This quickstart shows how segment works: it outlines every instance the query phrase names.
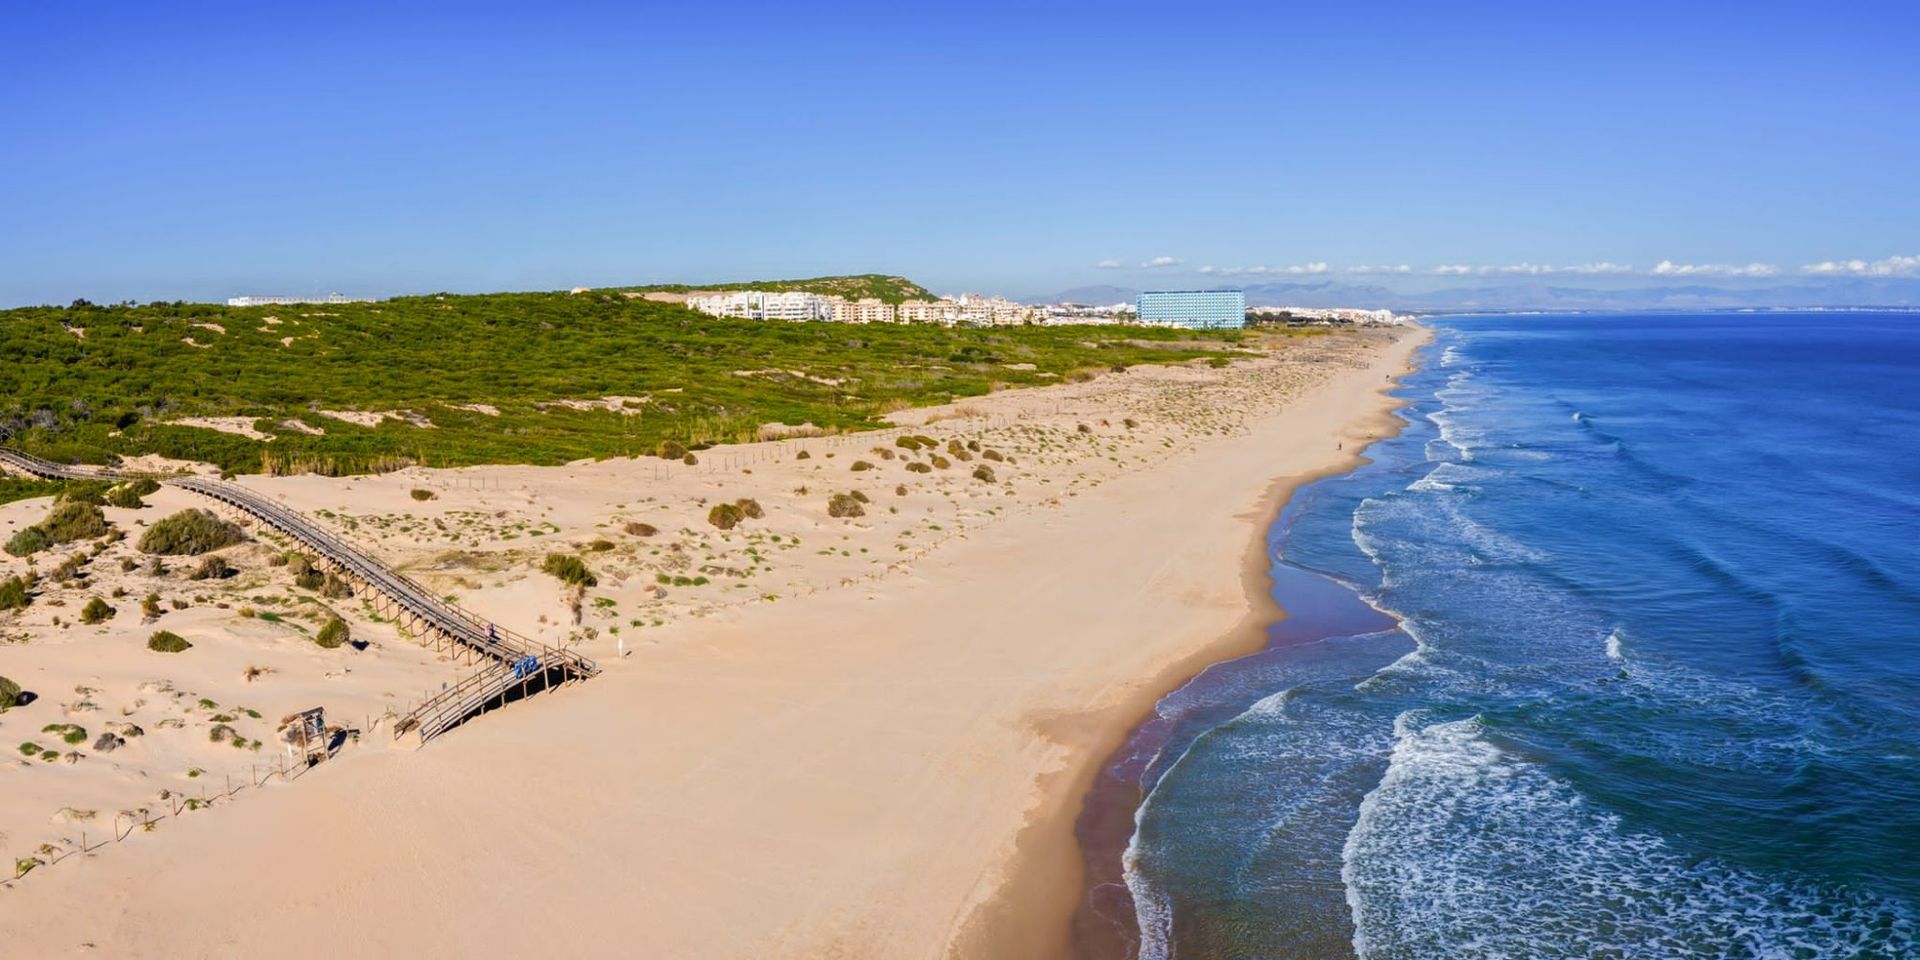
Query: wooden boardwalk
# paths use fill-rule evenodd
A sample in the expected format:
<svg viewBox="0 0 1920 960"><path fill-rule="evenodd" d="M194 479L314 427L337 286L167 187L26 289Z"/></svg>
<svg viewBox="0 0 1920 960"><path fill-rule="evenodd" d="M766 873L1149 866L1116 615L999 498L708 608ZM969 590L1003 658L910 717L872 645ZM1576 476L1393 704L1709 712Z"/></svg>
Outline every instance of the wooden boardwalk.
<svg viewBox="0 0 1920 960"><path fill-rule="evenodd" d="M570 650L549 646L491 623L439 597L415 581L360 552L318 524L276 500L241 485L201 476L153 475L154 480L204 496L249 515L298 542L324 565L377 598L376 613L394 620L401 630L421 641L481 669L415 706L395 722L395 737L417 732L423 742L486 710L548 687L591 677L599 672L595 662ZM133 475L100 468L61 465L0 447L0 464L43 479L116 481Z"/></svg>

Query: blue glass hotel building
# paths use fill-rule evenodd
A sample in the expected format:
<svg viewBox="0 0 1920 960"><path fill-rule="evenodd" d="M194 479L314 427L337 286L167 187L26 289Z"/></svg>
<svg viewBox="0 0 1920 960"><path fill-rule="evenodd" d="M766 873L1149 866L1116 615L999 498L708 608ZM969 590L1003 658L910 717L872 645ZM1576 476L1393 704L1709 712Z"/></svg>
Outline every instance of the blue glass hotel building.
<svg viewBox="0 0 1920 960"><path fill-rule="evenodd" d="M1193 328L1242 327L1245 319L1245 298L1242 290L1214 290L1210 291L1165 291L1145 292L1139 295L1136 305L1138 318L1142 322Z"/></svg>

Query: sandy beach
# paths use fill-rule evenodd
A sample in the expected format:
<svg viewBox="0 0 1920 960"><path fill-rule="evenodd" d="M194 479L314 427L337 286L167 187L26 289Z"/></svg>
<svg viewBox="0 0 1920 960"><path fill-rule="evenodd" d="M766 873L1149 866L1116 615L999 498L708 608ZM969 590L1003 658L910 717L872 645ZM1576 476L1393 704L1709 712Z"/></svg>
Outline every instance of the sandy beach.
<svg viewBox="0 0 1920 960"><path fill-rule="evenodd" d="M59 628L44 599L16 617L0 667L41 697L0 717L0 736L21 740L85 702L132 722L159 710L159 683L183 721L106 754L63 763L10 762L0 774L0 839L15 858L45 843L50 863L0 887L7 945L22 956L420 956L1041 957L1066 955L1081 870L1072 824L1097 767L1161 695L1206 663L1254 648L1273 617L1262 534L1286 496L1304 481L1352 466L1367 441L1392 430L1390 378L1406 370L1423 332L1400 328L1303 339L1259 360L1145 369L897 414L897 429L842 437L800 437L700 452L694 467L647 458L544 468L415 469L364 478L243 478L465 605L543 642L572 645L602 663L604 675L485 716L424 747L392 742L381 715L460 674L350 602L334 606L370 650L317 652L282 624L237 617L243 601L283 590L260 542L232 548L238 577L160 621L198 646L163 663L138 645L152 628L129 610L102 626ZM319 702L365 729L363 740L290 784L275 780L79 853L58 810L131 811L211 779L201 698L230 705L238 694L268 719ZM575 596L538 568L554 550L582 555L600 584ZM707 522L712 507L750 497L765 513L724 531ZM43 499L0 506L0 536L46 512ZM135 598L153 586L95 560L101 590L119 583ZM194 504L182 491L163 491L145 517ZM859 516L829 516L829 498L860 492ZM214 758L239 768L259 761L226 748Z"/></svg>

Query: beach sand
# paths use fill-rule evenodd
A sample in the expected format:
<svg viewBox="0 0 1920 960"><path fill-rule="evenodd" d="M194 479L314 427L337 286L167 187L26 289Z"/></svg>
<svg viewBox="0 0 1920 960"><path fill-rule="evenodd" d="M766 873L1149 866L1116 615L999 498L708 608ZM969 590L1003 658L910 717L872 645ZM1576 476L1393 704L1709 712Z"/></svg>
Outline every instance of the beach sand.
<svg viewBox="0 0 1920 960"><path fill-rule="evenodd" d="M1149 369L901 414L901 431L707 450L693 469L651 460L393 474L352 480L248 478L475 610L549 642L572 642L607 668L600 678L511 705L419 750L374 736L291 784L271 785L43 868L0 889L8 947L24 956L424 955L429 956L915 957L1064 955L1081 885L1072 822L1097 767L1162 694L1206 663L1257 647L1269 619L1263 534L1284 496L1303 481L1350 466L1366 441L1391 429L1389 377L1406 370L1419 332L1342 334L1218 371L1203 365ZM0 769L0 826L13 853L59 798L61 768ZM1007 455L991 482L971 477L974 460L918 474L875 452L903 433L972 440ZM564 591L536 571L544 551L582 551L603 581L576 616ZM724 534L704 523L710 505L753 496L767 516ZM424 663L385 636L381 683L415 680ZM35 670L53 690L88 652L41 652ZM825 497L857 488L869 496L865 518L828 518ZM0 717L6 733L46 721L46 700ZM45 507L9 504L13 524ZM360 689L335 710L380 696Z"/></svg>

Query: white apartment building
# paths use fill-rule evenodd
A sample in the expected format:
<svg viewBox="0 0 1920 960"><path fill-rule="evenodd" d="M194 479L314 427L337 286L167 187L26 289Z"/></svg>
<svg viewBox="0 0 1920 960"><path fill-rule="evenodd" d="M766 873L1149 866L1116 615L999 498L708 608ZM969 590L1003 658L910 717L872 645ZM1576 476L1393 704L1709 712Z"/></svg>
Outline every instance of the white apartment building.
<svg viewBox="0 0 1920 960"><path fill-rule="evenodd" d="M350 298L334 292L325 297L276 296L268 295L251 295L228 298L227 305L233 307L243 307L273 305L327 304L338 304L374 302L373 298Z"/></svg>
<svg viewBox="0 0 1920 960"><path fill-rule="evenodd" d="M1043 322L1045 310L1002 298L968 294L955 298L907 301L897 306L870 297L852 301L843 297L800 292L722 291L692 295L686 298L687 307L714 316L761 320L825 320L850 323L929 323L992 326Z"/></svg>
<svg viewBox="0 0 1920 960"><path fill-rule="evenodd" d="M715 293L689 296L686 303L689 308L715 316L762 320L808 321L830 318L833 298L797 291L774 292L752 291L724 291Z"/></svg>
<svg viewBox="0 0 1920 960"><path fill-rule="evenodd" d="M894 306L875 298L865 298L855 301L851 301L838 297L832 297L830 301L830 314L828 318L836 322L855 323L893 323L896 319L896 311Z"/></svg>

